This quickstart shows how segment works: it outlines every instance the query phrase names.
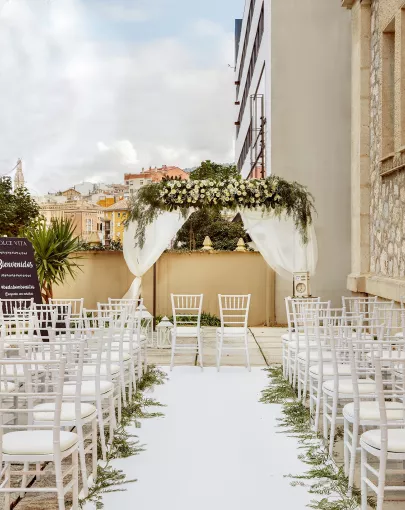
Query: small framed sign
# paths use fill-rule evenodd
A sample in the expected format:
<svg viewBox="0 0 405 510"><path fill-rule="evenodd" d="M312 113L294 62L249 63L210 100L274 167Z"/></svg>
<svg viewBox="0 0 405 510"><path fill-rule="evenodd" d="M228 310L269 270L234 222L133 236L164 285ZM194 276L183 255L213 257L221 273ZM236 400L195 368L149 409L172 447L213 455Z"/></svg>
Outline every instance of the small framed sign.
<svg viewBox="0 0 405 510"><path fill-rule="evenodd" d="M42 301L37 273L33 248L30 242L25 238L16 238L0 237L0 298L12 300L29 300L33 298L34 302L40 304Z"/></svg>

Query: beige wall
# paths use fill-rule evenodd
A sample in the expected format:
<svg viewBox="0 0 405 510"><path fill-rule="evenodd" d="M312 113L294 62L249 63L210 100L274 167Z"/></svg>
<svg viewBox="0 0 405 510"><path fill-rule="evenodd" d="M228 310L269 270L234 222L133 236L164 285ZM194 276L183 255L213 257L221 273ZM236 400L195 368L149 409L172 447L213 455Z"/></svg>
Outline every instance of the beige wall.
<svg viewBox="0 0 405 510"><path fill-rule="evenodd" d="M350 130L351 116L351 32L350 13L340 7L340 1L331 0L272 0L271 56L271 172L289 180L295 180L307 186L314 196L317 213L315 221L319 252L319 259L316 276L312 280L313 294L332 301L335 306L340 305L342 295L347 294L346 279L350 270L351 224L350 186L351 146ZM291 293L291 282L277 279L276 288L278 318L284 309L283 297Z"/></svg>
<svg viewBox="0 0 405 510"><path fill-rule="evenodd" d="M260 254L252 253L218 252L220 253L164 253L157 263L157 315L171 315L170 293L204 293L204 311L219 315L217 294L252 294L251 310L249 322L251 326L274 322L274 272L269 268ZM83 272L79 273L75 281L70 280L62 287L55 288L55 297L64 298L84 297L86 308L95 308L98 302L106 302L108 297L121 298L128 289L133 279L127 267L121 252L85 252L80 262ZM151 269L145 276L143 282L143 294L147 308L152 312L153 288L153 273Z"/></svg>

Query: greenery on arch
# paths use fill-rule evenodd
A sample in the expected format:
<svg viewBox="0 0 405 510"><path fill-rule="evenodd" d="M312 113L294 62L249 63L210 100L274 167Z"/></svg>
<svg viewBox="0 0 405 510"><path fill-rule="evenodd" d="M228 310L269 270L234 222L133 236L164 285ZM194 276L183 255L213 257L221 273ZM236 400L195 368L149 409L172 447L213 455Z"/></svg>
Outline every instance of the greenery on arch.
<svg viewBox="0 0 405 510"><path fill-rule="evenodd" d="M315 210L313 197L304 186L296 182L290 182L273 175L263 179L255 179L245 180L239 177L231 176L220 180L212 178L194 180L194 174L191 180L165 180L143 186L133 196L131 200L127 222L133 221L137 223L137 230L134 238L141 248L144 244L146 227L154 221L163 211L179 211L185 219L191 210L236 211L240 209L258 209L264 212L271 211L278 217L283 213L292 218L297 229L300 233L304 243L308 242L308 228L312 221L312 216Z"/></svg>

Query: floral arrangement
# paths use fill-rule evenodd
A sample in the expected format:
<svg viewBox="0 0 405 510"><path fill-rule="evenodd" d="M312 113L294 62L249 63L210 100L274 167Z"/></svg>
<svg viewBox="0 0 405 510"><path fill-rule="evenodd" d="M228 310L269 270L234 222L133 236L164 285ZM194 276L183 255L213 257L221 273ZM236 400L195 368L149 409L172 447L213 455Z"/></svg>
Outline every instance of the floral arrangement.
<svg viewBox="0 0 405 510"><path fill-rule="evenodd" d="M202 180L168 180L149 184L139 189L131 199L128 220L137 222L136 240L142 248L145 240L145 232L146 226L154 221L160 212L178 210L185 217L190 209L215 208L219 210L235 210L243 208L268 210L272 210L277 217L284 212L293 218L296 226L300 232L304 243L308 242L307 230L312 221L312 214L314 210L313 197L305 187L295 182L290 182L275 176L271 176L265 179L255 179L247 180L236 178L231 178L225 181L217 181L212 179Z"/></svg>

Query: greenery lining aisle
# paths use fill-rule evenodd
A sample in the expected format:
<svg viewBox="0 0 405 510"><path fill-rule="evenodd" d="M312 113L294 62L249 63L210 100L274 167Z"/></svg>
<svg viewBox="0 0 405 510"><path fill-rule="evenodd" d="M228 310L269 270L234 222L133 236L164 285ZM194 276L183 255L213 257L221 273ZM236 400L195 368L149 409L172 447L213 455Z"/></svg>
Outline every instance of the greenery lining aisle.
<svg viewBox="0 0 405 510"><path fill-rule="evenodd" d="M104 508L102 500L102 496L107 493L115 492L125 490L124 485L131 483L136 482L136 479L128 479L123 471L115 468L111 465L111 461L115 459L131 457L144 451L144 446L139 444L139 440L134 440L137 436L130 434L126 428L134 424L137 429L141 427L140 419L154 418L164 416L162 412L156 411L152 412L148 411L149 408L162 407L164 406L153 398L145 397L144 392L153 389L154 386L163 384L167 378L167 374L151 364L147 369L138 383L137 390L132 396L132 400L127 399L127 404L122 407L122 415L120 424L115 432L113 441L107 455L107 464L99 462L96 482L90 487L88 496L79 502L82 509L86 503L94 503L97 510ZM108 437L108 429L105 436Z"/></svg>
<svg viewBox="0 0 405 510"><path fill-rule="evenodd" d="M298 458L309 467L304 475L285 475L292 479L291 486L299 485L307 488L310 494L316 496L307 507L318 510L357 510L361 502L360 490L354 486L352 496L348 496L348 478L345 474L343 466L338 466L333 458L329 456L328 449L324 445L321 436L312 430L309 410L298 397L288 381L284 378L281 366L273 366L266 369L269 379L269 385L262 393L261 402L267 404L282 404L282 416L279 420L278 424L281 433L286 433L298 440L301 453ZM369 505L375 509L375 501L370 497Z"/></svg>

